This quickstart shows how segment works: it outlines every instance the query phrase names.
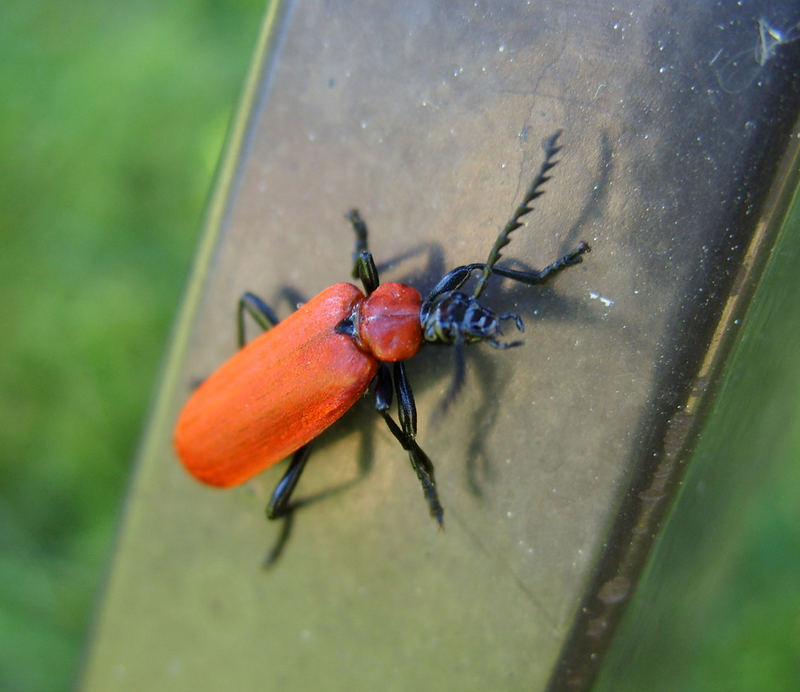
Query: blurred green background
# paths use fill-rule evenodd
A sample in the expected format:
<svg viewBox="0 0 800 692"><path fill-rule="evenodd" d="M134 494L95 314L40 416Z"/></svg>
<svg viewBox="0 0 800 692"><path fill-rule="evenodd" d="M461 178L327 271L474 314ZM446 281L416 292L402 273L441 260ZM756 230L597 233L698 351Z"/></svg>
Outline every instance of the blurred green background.
<svg viewBox="0 0 800 692"><path fill-rule="evenodd" d="M131 464L187 272L225 132L250 61L264 8L264 0L166 0L129 3L87 0L77 5L15 0L0 6L1 231L0 274L3 335L0 379L0 690L62 690L77 674L94 603L106 568ZM800 332L800 284L796 270L800 214L796 214L783 252L795 280L779 277L766 293L766 316L785 330L756 323L751 341L740 349L724 395L739 404L717 406L721 428L709 430L699 452L713 463L694 469L649 574L651 590L642 589L626 622L630 638L616 650L605 679L610 689L786 689L800 677L800 463L800 363L796 355ZM734 463L716 441L730 438L741 457ZM690 550L699 529L711 536Z"/></svg>
<svg viewBox="0 0 800 692"><path fill-rule="evenodd" d="M135 3L91 0L76 3L6 0L0 4L0 163L2 174L0 277L2 340L0 364L0 688L4 691L68 689L77 672L93 607L106 568L130 468L193 253L205 203L231 115L243 85L265 7L265 0L149 0Z"/></svg>

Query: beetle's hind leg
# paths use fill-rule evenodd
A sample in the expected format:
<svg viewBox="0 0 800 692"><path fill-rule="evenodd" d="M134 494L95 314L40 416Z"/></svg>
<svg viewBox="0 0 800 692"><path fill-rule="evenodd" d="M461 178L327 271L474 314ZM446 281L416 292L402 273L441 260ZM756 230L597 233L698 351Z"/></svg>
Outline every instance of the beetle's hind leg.
<svg viewBox="0 0 800 692"><path fill-rule="evenodd" d="M239 298L237 309L237 336L239 348L242 348L245 344L245 326L244 324L245 314L249 314L264 331L266 331L278 324L279 320L274 311L258 296L250 292L246 292Z"/></svg>
<svg viewBox="0 0 800 692"><path fill-rule="evenodd" d="M274 312L263 300L253 293L245 292L239 299L237 306L237 343L240 350L245 344L245 325L244 327L245 314L249 314L264 331L276 325L280 321ZM191 380L191 389L196 389L204 382L205 378L201 377Z"/></svg>

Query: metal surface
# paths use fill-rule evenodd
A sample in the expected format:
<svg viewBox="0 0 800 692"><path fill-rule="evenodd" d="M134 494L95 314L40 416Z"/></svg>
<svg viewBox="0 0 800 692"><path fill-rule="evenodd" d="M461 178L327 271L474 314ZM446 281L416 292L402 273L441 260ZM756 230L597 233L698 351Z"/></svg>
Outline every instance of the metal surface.
<svg viewBox="0 0 800 692"><path fill-rule="evenodd" d="M789 13L715 4L506 3L499 7L412 2L373 8L357 3L296 2L276 5L218 190L163 391L146 440L84 679L84 689L253 689L534 689L588 685L674 491L735 317L740 313L772 239L760 224L798 113L798 54ZM291 544L276 569L264 574L258 567L279 527L264 524L262 508L284 468L276 466L242 489L218 493L187 478L170 447L170 429L193 381L214 369L235 349L233 307L243 290L255 290L284 315L300 300L349 275L353 239L343 212L357 205L371 228L371 247L385 280L402 280L426 291L449 267L482 260L541 161L540 140L563 127L561 160L525 228L516 232L504 258L540 267L582 238L592 244L592 255L543 289L492 283L486 295L497 308L519 311L526 323L525 345L509 352L470 348L466 389L437 426L429 422L449 384L453 363L448 349L430 349L408 364L421 418L418 440L436 464L447 531L436 531L406 457L364 401L320 439L297 494L304 496L347 485L298 514Z"/></svg>
<svg viewBox="0 0 800 692"><path fill-rule="evenodd" d="M725 370L718 395L687 466L678 496L656 540L644 572L628 605L593 688L594 692L729 689L793 690L800 674L795 635L798 594L796 577L800 568L800 465L800 360L798 350L800 336L800 194L795 194L793 209L781 231L745 319L736 324L737 342Z"/></svg>

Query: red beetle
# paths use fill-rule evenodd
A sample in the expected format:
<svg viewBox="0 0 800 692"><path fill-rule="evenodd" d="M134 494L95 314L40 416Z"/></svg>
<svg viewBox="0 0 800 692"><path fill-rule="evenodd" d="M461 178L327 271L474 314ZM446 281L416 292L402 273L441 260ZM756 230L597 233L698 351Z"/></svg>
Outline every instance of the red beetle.
<svg viewBox="0 0 800 692"><path fill-rule="evenodd" d="M280 539L267 561L272 562L278 555L288 535L294 505L289 501L307 461L310 442L351 408L375 380L375 407L407 453L422 485L432 515L441 526L444 514L436 489L433 464L416 442L416 407L402 361L414 356L424 342L455 345L456 373L445 402L455 395L464 379L463 346L480 340L502 349L517 346L522 342L500 342L502 320L512 319L521 332L525 327L517 313L497 314L477 302L492 273L530 285L543 283L557 272L582 261L582 255L591 249L585 242L540 271L518 271L495 266L511 232L523 225L520 219L532 210L531 202L538 197L559 149L557 132L543 143L546 158L519 206L497 238L486 262L461 266L447 273L423 300L417 289L398 283L380 284L375 263L367 248L367 227L356 210L347 213L357 236L354 275L362 281L366 295L352 284L342 283L327 288L282 322L258 296L245 292L238 304L239 351L201 384L184 407L175 429L174 442L179 457L192 475L211 486L229 487L243 482L294 452L290 466L276 487L267 509L268 518L287 518ZM247 312L267 331L244 346L244 317ZM458 290L477 271L481 272L471 296ZM389 414L393 393L397 392L399 424Z"/></svg>

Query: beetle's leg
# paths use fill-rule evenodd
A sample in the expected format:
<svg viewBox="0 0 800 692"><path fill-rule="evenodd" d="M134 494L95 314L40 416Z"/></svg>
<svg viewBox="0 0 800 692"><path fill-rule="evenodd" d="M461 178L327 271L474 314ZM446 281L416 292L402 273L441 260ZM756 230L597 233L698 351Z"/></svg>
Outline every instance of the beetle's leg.
<svg viewBox="0 0 800 692"><path fill-rule="evenodd" d="M503 350L520 346L524 343L522 340L518 340L509 342L501 342L494 338L486 338L485 341L494 348ZM502 320L513 319L518 330L524 333L524 325L519 315L513 312L498 314L498 320Z"/></svg>
<svg viewBox="0 0 800 692"><path fill-rule="evenodd" d="M516 328L521 332L525 331L524 323L518 313L512 312L506 312L498 315L498 319L499 321L511 319L514 320Z"/></svg>
<svg viewBox="0 0 800 692"><path fill-rule="evenodd" d="M353 227L356 237L356 243L354 255L354 266L352 272L352 276L361 280L367 295L371 294L380 284L378 272L372 256L368 249L368 232L366 224L356 209L351 209L346 215Z"/></svg>
<svg viewBox="0 0 800 692"><path fill-rule="evenodd" d="M542 284L564 269L582 262L582 255L591 251L590 246L585 242L581 242L568 253L539 271L523 272L495 266L492 270L493 273L516 281L530 285Z"/></svg>
<svg viewBox="0 0 800 692"><path fill-rule="evenodd" d="M582 255L591 251L590 247L586 242L582 242L565 255L541 270L525 272L495 266L491 269L492 273L529 285L534 285L544 283L554 275L568 267L582 262ZM429 306L441 295L450 291L459 289L476 270L485 270L487 265L483 263L475 263L455 268L447 273L426 296L423 304Z"/></svg>
<svg viewBox="0 0 800 692"><path fill-rule="evenodd" d="M500 350L504 350L517 347L523 345L524 342L519 340L511 342L500 342L495 339L486 339L486 343L495 348Z"/></svg>
<svg viewBox="0 0 800 692"><path fill-rule="evenodd" d="M293 519L293 512L299 504L290 501L310 454L312 444L308 443L294 453L289 467L274 490L266 510L267 518L271 520L283 518L284 522L278 539L264 562L264 567L271 566L280 555L289 537Z"/></svg>
<svg viewBox="0 0 800 692"><path fill-rule="evenodd" d="M250 315L264 331L278 324L279 320L274 312L261 298L250 292L245 292L239 299L237 311L237 333L239 349L245 345L245 334L244 319L245 313Z"/></svg>
<svg viewBox="0 0 800 692"><path fill-rule="evenodd" d="M357 266L359 258L362 252L369 252L368 247L368 230L366 224L360 215L357 209L351 209L346 214L346 218L351 222L356 238L356 243L353 257L354 267L352 271L353 278L359 278Z"/></svg>
<svg viewBox="0 0 800 692"><path fill-rule="evenodd" d="M262 563L262 567L266 569L271 568L282 554L290 536L294 521L294 512L289 512L283 516L280 532L277 539Z"/></svg>
<svg viewBox="0 0 800 692"><path fill-rule="evenodd" d="M458 267L452 270L442 277L434 287L427 295L424 302L429 303L434 301L441 295L450 291L456 290L462 286L476 269L483 269L485 265L481 263L472 264Z"/></svg>
<svg viewBox="0 0 800 692"><path fill-rule="evenodd" d="M383 417L390 431L409 455L410 462L422 485L424 494L430 509L430 513L437 521L443 527L443 509L439 500L435 482L433 464L430 459L415 441L417 416L412 392L402 362L396 362L393 369L393 383L389 377L388 367L383 363L379 368L375 390L376 408ZM397 390L400 425L395 422L389 413L393 389Z"/></svg>
<svg viewBox="0 0 800 692"><path fill-rule="evenodd" d="M289 467L274 490L267 508L267 517L271 520L281 517L293 510L294 506L289 504L293 492L305 467L311 448L310 442L297 450L294 454Z"/></svg>
<svg viewBox="0 0 800 692"><path fill-rule="evenodd" d="M377 288L380 283L377 269L371 254L366 251L362 251L357 259L354 271L357 271L357 276L361 281L366 294L369 295Z"/></svg>

